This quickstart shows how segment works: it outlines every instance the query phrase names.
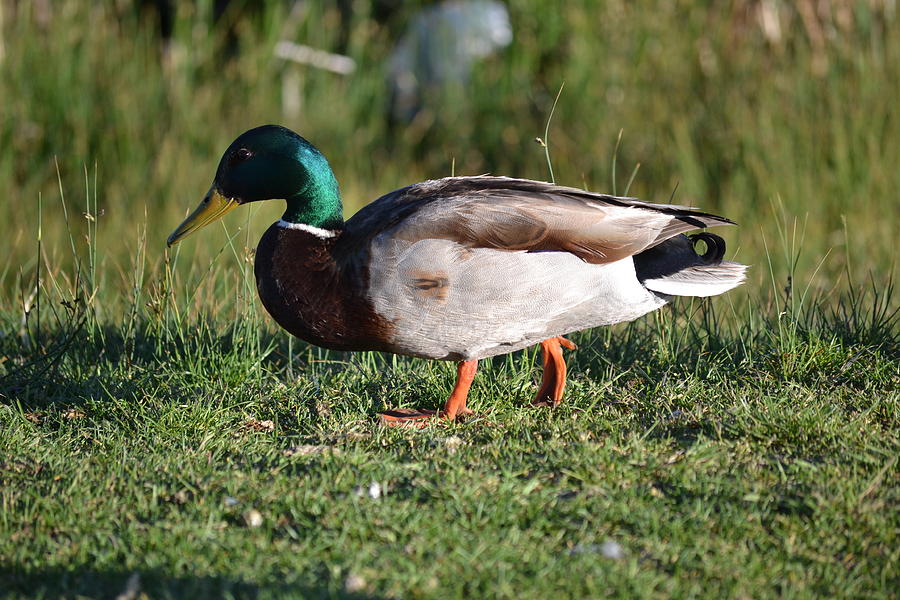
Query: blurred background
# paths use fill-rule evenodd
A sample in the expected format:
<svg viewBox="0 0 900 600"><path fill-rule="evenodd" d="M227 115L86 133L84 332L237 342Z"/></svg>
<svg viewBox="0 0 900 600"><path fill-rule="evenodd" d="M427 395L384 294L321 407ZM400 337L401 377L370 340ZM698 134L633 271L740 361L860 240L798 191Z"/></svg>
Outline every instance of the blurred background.
<svg viewBox="0 0 900 600"><path fill-rule="evenodd" d="M231 0L0 0L0 235L5 240L0 282L4 306L20 305L34 286L39 231L43 266L61 274L76 256L90 256L107 290L130 290L138 260L151 282L166 259L165 237L206 192L223 149L243 130L265 123L281 123L309 139L327 155L341 184L347 217L379 195L411 182L450 175L490 173L547 180L550 176L541 137L547 140L556 182L597 191L701 207L735 219L741 227L725 230L730 256L754 266L746 293L781 294L793 272L823 295L842 290L849 277L880 287L893 276L900 221L900 30L895 0L570 1L562 4L551 0L419 2L388 0ZM227 235L218 224L180 244L178 273L203 273L226 244ZM272 201L229 216L224 227L250 249L284 206ZM545 131L557 93L559 97L547 135Z"/></svg>

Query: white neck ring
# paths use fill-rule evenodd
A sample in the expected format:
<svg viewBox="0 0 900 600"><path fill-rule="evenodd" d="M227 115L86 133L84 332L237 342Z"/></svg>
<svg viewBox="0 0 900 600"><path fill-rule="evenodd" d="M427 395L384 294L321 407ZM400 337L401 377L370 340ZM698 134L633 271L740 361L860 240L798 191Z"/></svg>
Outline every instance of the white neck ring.
<svg viewBox="0 0 900 600"><path fill-rule="evenodd" d="M294 223L280 219L276 224L280 227L288 229L304 231L313 235L321 239L328 239L336 236L338 232L334 230L328 230L301 223Z"/></svg>

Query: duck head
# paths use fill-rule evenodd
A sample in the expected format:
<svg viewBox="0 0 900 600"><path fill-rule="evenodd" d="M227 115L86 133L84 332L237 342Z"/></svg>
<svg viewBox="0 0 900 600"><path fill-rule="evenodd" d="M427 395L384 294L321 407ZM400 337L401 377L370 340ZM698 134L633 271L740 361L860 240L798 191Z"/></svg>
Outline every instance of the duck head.
<svg viewBox="0 0 900 600"><path fill-rule="evenodd" d="M171 246L195 231L217 220L240 205L261 200L282 199L287 200L287 208L282 219L292 223L300 223L324 229L340 229L343 223L342 206L337 182L327 160L317 148L293 131L277 125L265 125L245 132L232 142L220 160L213 183L201 203L168 238L167 244Z"/></svg>

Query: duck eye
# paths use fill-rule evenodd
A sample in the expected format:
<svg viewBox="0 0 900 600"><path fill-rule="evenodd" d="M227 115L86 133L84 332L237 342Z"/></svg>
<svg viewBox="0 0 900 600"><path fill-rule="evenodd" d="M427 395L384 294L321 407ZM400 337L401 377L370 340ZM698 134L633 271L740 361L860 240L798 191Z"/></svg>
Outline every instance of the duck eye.
<svg viewBox="0 0 900 600"><path fill-rule="evenodd" d="M252 155L251 151L246 148L240 148L235 154L235 158L239 161L244 161L250 158Z"/></svg>

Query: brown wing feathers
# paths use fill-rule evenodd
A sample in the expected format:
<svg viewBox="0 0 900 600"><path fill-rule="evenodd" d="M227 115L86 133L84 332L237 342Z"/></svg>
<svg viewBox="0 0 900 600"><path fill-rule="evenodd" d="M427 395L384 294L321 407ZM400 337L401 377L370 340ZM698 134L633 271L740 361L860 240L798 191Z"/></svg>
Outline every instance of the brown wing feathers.
<svg viewBox="0 0 900 600"><path fill-rule="evenodd" d="M521 251L569 251L589 263L606 263L639 253L681 233L695 229L731 223L728 219L676 206L649 204L632 199L591 193L576 189L528 180L483 176L448 178L407 187L376 200L347 222L348 231L390 232L391 236L412 242L428 238L452 239L468 247L482 247Z"/></svg>

